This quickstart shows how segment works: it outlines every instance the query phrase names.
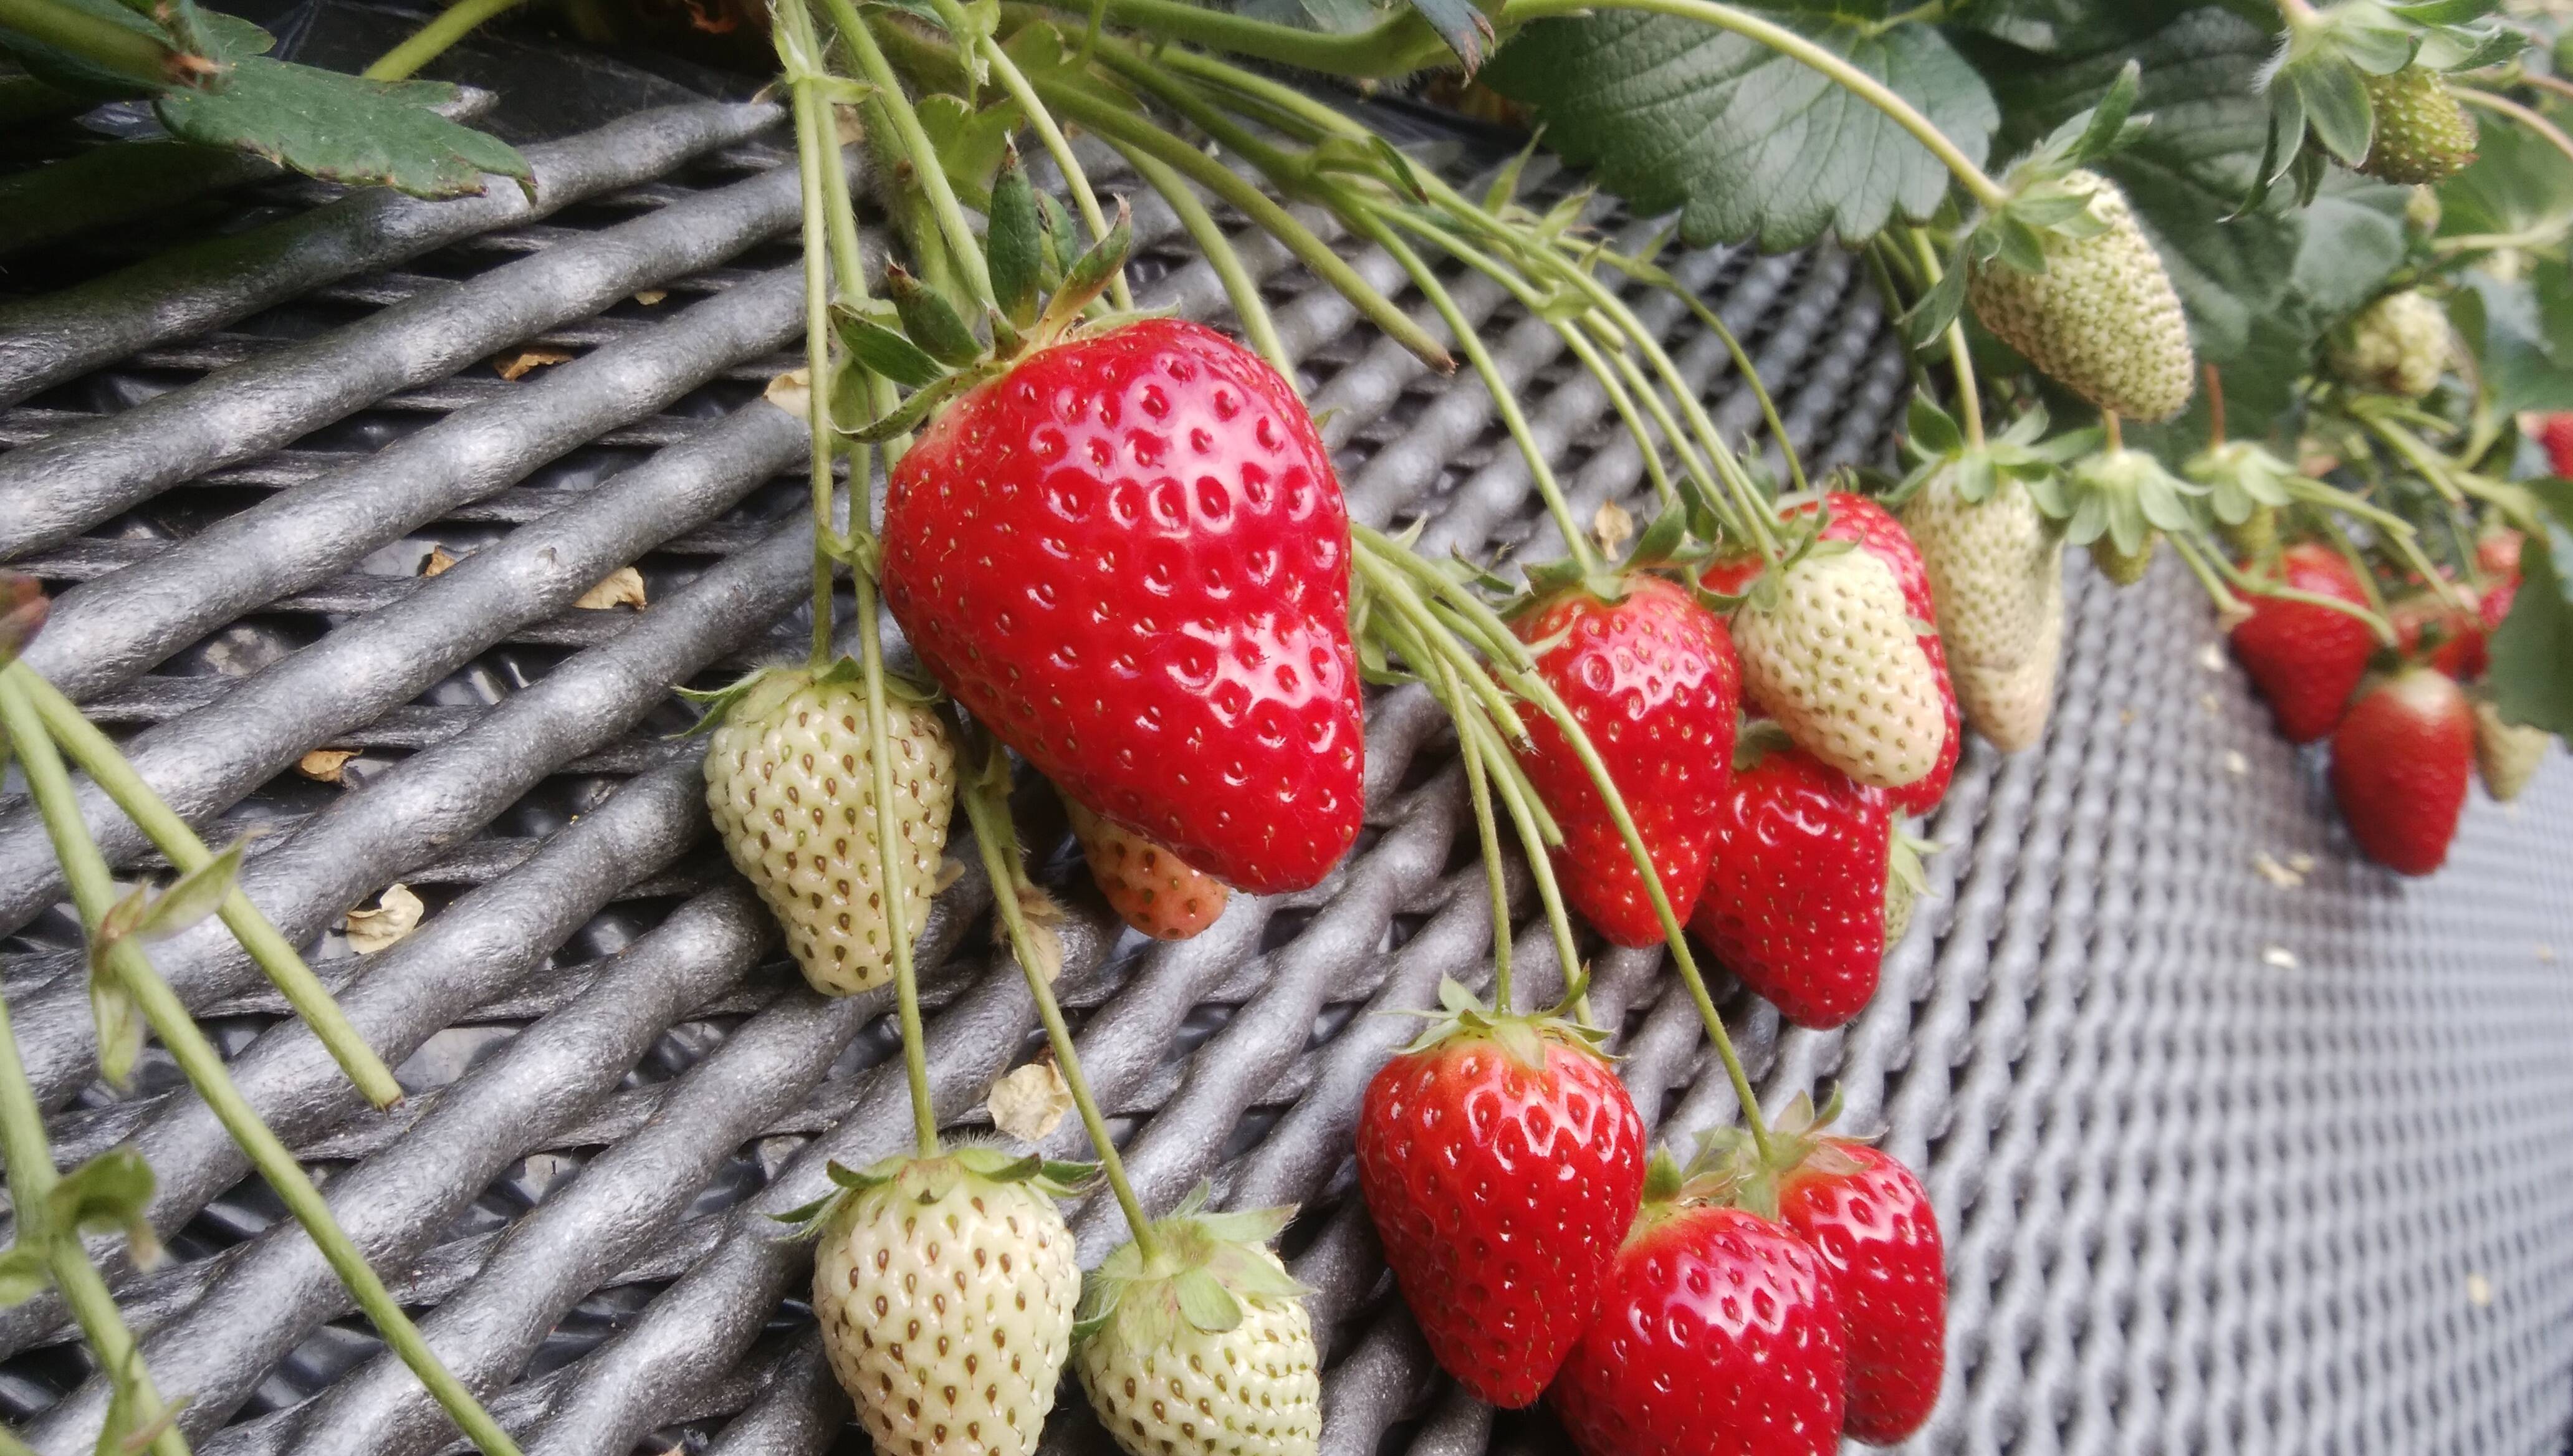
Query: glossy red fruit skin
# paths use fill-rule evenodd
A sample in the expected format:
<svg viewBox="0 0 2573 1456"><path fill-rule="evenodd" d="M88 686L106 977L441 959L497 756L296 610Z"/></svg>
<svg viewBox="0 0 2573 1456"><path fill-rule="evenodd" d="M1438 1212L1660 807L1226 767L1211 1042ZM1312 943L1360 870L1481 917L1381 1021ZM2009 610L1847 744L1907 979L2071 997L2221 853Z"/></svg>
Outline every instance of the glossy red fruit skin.
<svg viewBox="0 0 2573 1456"><path fill-rule="evenodd" d="M1936 603L1926 565L1914 541L1898 519L1870 497L1837 490L1823 497L1830 516L1820 535L1825 539L1850 541L1888 565L1902 591L1910 614L1924 624L1936 624ZM1941 640L1935 630L1917 638L1934 667L1943 705L1946 734L1938 761L1926 777L1886 792L1896 809L1919 816L1935 808L1947 792L1962 751L1962 722ZM1799 513L1808 513L1816 507L1807 504Z"/></svg>
<svg viewBox="0 0 2573 1456"><path fill-rule="evenodd" d="M2387 610L2388 621L2395 629L2401 651L2407 659L2421 660L2463 684L2481 679L2488 664L2486 634L2479 601L2472 610L2425 594L2392 604Z"/></svg>
<svg viewBox="0 0 2573 1456"><path fill-rule="evenodd" d="M1045 350L959 396L937 416L889 479L882 577L888 605L929 669L979 719L1075 798L1228 884L1260 894L1306 888L1322 878L1354 842L1363 808L1359 682L1347 627L1350 538L1341 491L1329 457L1294 391L1251 352L1196 324L1155 318Z"/></svg>
<svg viewBox="0 0 2573 1456"><path fill-rule="evenodd" d="M1740 980L1797 1026L1820 1030L1840 1026L1864 1008L1876 989L1884 947L1884 904L1891 812L1885 793L1859 784L1798 748L1780 747L1736 774L1719 819L1705 887L1690 926Z"/></svg>
<svg viewBox="0 0 2573 1456"><path fill-rule="evenodd" d="M1587 1051L1547 1038L1542 1072L1519 1063L1488 1036L1466 1033L1387 1063L1366 1088L1355 1140L1359 1185L1402 1293L1436 1360L1477 1398L1506 1409L1535 1402L1595 1311L1605 1279L1640 1201L1646 1154L1644 1126L1622 1085L1604 1061Z"/></svg>
<svg viewBox="0 0 2573 1456"><path fill-rule="evenodd" d="M2245 595L2251 614L2230 631L2232 650L2271 709L2282 735L2295 744L2315 742L2331 734L2377 645L2373 633L2359 620L2328 608L2263 596ZM2350 562L2325 545L2305 543L2287 547L2280 555L2280 580L2290 587L2364 606L2367 599Z"/></svg>
<svg viewBox="0 0 2573 1456"><path fill-rule="evenodd" d="M2333 735L2329 777L2335 799L2357 845L2372 860L2407 876L2426 876L2442 866L2465 803L2473 770L2473 717L2468 697L2452 679L2432 668L2415 665L2362 693Z"/></svg>
<svg viewBox="0 0 2573 1456"><path fill-rule="evenodd" d="M1608 604L1578 585L1537 603L1511 623L1522 641L1557 640L1536 658L1536 670L1580 723L1609 772L1655 866L1675 915L1684 922L1702 884L1718 806L1729 779L1740 698L1740 670L1725 623L1679 586L1656 576L1628 576L1622 600ZM1530 737L1519 761L1564 834L1553 859L1566 899L1611 941L1634 948L1661 943L1663 934L1642 879L1587 773L1551 717L1531 709L1521 713Z"/></svg>
<svg viewBox="0 0 2573 1456"><path fill-rule="evenodd" d="M2573 478L2573 412L2556 412L2543 415L2540 436L2556 477Z"/></svg>
<svg viewBox="0 0 2573 1456"><path fill-rule="evenodd" d="M1944 1367L1946 1327L1946 1278L1942 1237L1926 1191L1911 1170L1893 1156L1867 1144L1833 1139L1822 1144L1860 1165L1854 1171L1829 1168L1834 1159L1808 1159L1777 1183L1781 1221L1818 1252L1829 1270L1845 1321L1848 1388L1844 1433L1865 1442L1892 1445L1925 1425L1938 1400Z"/></svg>
<svg viewBox="0 0 2573 1456"><path fill-rule="evenodd" d="M1843 1423L1846 1381L1843 1322L1835 1290L1818 1254L1786 1229L1742 1209L1704 1204L1648 1212L1620 1253L1596 1321L1566 1359L1550 1395L1563 1424L1584 1456L1817 1456L1837 1449Z"/></svg>

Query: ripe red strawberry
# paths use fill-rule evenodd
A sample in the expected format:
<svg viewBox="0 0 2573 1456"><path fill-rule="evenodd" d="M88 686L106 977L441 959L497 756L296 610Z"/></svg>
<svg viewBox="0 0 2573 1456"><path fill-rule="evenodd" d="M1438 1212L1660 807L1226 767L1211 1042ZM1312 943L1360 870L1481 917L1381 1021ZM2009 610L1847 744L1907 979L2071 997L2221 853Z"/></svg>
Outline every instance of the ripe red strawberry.
<svg viewBox="0 0 2573 1456"><path fill-rule="evenodd" d="M2292 743L2316 742L2332 731L2376 648L2376 638L2364 623L2346 614L2312 604L2262 596L2246 596L2251 613L2229 632L2233 651L2272 710L2282 734ZM2367 599L2351 563L2329 547L2313 542L2287 547L2279 557L2279 579L2285 586L2363 606Z"/></svg>
<svg viewBox="0 0 2573 1456"><path fill-rule="evenodd" d="M2474 760L2474 722L2468 697L2452 679L2432 668L2416 664L2363 690L2334 734L2329 775L2335 798L2359 848L2370 858L2404 875L2425 876L2442 865L2466 799Z"/></svg>
<svg viewBox="0 0 2573 1456"><path fill-rule="evenodd" d="M2556 477L2573 478L2573 411L2550 413L2542 416L2540 438Z"/></svg>
<svg viewBox="0 0 2573 1456"><path fill-rule="evenodd" d="M1553 643L1536 658L1536 670L1582 724L1644 841L1675 915L1685 921L1702 883L1718 805L1730 774L1741 682L1731 639L1722 621L1679 586L1655 576L1631 573L1620 580L1623 597L1611 603L1578 583L1542 598L1511 623L1523 641ZM1564 843L1553 855L1566 898L1611 941L1636 948L1660 943L1663 934L1640 875L1588 774L1550 717L1528 712L1529 743L1519 760L1562 830Z"/></svg>
<svg viewBox="0 0 2573 1456"><path fill-rule="evenodd" d="M1844 1433L1875 1445L1898 1443L1925 1424L1936 1404L1944 1370L1946 1322L1946 1275L1940 1230L1926 1191L1912 1171L1896 1158L1862 1142L1829 1137L1810 1139L1802 1159L1776 1179L1780 1220L1819 1253L1831 1275L1844 1317L1849 1384Z"/></svg>
<svg viewBox="0 0 2573 1456"><path fill-rule="evenodd" d="M2523 542L2521 532L2504 528L2487 534L2477 541L2476 549L2479 566L2488 576L2478 602L2480 620L2487 633L2497 630L2508 616L2520 584L2520 559Z"/></svg>
<svg viewBox="0 0 2573 1456"><path fill-rule="evenodd" d="M1690 925L1735 975L1795 1025L1822 1030L1840 1026L1864 1008L1876 988L1885 941L1885 901L1891 822L1886 793L1858 784L1799 747L1779 742L1738 763L1719 818L1707 881Z"/></svg>
<svg viewBox="0 0 2573 1456"><path fill-rule="evenodd" d="M2404 656L2424 661L2461 683L2480 680L2488 664L2486 636L2478 602L2474 607L2461 606L2426 592L2389 605L2386 617L2395 630ZM2470 602L2475 599L2471 590L2464 591Z"/></svg>
<svg viewBox="0 0 2573 1456"><path fill-rule="evenodd" d="M1153 318L1043 349L954 398L890 477L881 569L887 602L927 666L976 717L1075 798L1228 884L1261 894L1304 888L1320 880L1353 843L1362 810L1359 686L1347 625L1349 532L1333 464L1290 385L1251 353L1197 324Z"/></svg>
<svg viewBox="0 0 2573 1456"><path fill-rule="evenodd" d="M1838 1449L1847 1385L1843 1320L1831 1278L1815 1251L1779 1225L1739 1208L1675 1199L1647 1202L1620 1252L1596 1321L1568 1356L1550 1394L1563 1423L1584 1456L1817 1456Z"/></svg>
<svg viewBox="0 0 2573 1456"><path fill-rule="evenodd" d="M1490 1015L1450 982L1448 1023L1380 1069L1365 1092L1355 1139L1359 1183L1398 1284L1435 1357L1472 1395L1506 1409L1533 1403L1588 1324L1641 1194L1645 1160L1644 1127L1622 1085L1601 1057L1562 1021Z"/></svg>

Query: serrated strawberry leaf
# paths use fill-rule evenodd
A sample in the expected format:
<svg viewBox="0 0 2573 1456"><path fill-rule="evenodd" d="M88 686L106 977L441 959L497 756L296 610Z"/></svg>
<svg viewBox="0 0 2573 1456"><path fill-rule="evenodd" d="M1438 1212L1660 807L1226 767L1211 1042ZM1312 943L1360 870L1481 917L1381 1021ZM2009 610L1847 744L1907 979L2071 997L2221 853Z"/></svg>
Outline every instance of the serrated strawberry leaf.
<svg viewBox="0 0 2573 1456"><path fill-rule="evenodd" d="M2573 744L2573 674L2565 668L2573 659L2573 580L2566 573L2573 560L2573 481L2552 479L2522 482L2540 504L2542 530L2527 535L2520 556L2521 582L2506 620L2490 635L2488 676L2497 708L2507 721L2540 727Z"/></svg>
<svg viewBox="0 0 2573 1456"><path fill-rule="evenodd" d="M1495 32L1491 21L1468 0L1409 0L1410 6L1447 45L1457 58L1465 74L1470 77L1480 69L1494 42Z"/></svg>
<svg viewBox="0 0 2573 1456"><path fill-rule="evenodd" d="M440 116L434 108L455 102L456 89L442 82L380 82L252 56L234 59L221 89L177 89L163 94L154 108L165 127L182 140L246 151L319 179L354 184L385 184L417 197L441 199L482 193L484 173L509 177L531 191L532 175L526 159L504 142Z"/></svg>
<svg viewBox="0 0 2573 1456"><path fill-rule="evenodd" d="M1686 19L1621 11L1537 22L1514 38L1483 73L1494 90L1530 105L1546 127L1545 142L1645 215L1677 209L1682 239L1694 246L1750 239L1772 252L1804 245L1828 233L1853 242L1877 234L1896 213L1924 218L1948 195L1950 178L1938 159L1884 115L1829 78L1756 42ZM1999 116L1989 90L1942 34L1918 22L1893 24L1802 9L1762 13L1824 45L1901 94L1974 160L1984 158Z"/></svg>

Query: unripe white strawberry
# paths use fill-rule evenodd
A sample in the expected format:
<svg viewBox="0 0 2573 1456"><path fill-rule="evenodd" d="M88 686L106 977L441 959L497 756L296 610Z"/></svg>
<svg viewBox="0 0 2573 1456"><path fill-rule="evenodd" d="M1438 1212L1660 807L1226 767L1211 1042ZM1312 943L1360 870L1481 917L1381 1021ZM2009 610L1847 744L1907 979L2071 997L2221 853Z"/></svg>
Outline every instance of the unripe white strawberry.
<svg viewBox="0 0 2573 1456"><path fill-rule="evenodd" d="M2076 169L2047 186L2082 204L2096 230L2083 237L2050 230L2042 235L2045 271L2028 272L2001 258L1975 265L1968 287L1975 315L1989 330L2048 374L2107 411L2142 420L2164 420L2186 406L2197 372L2182 306L2157 252L2138 224L2124 195L2107 177Z"/></svg>
<svg viewBox="0 0 2573 1456"><path fill-rule="evenodd" d="M2062 545L2023 483L2002 475L1985 498L1970 501L1961 490L1961 472L1952 466L1932 473L1903 513L1930 574L1952 681L1964 719L2006 753L2022 751L2041 737L2051 707L2064 629Z"/></svg>
<svg viewBox="0 0 2573 1456"><path fill-rule="evenodd" d="M2331 336L2326 359L2335 376L2355 386L2417 400L2436 388L2452 355L2449 319L2439 304L2418 290L2405 290L2381 297Z"/></svg>
<svg viewBox="0 0 2573 1456"><path fill-rule="evenodd" d="M1185 940L1198 935L1220 917L1229 899L1229 887L1185 863L1173 852L1114 822L1100 817L1068 797L1064 801L1071 826L1095 880L1112 907L1129 926L1159 940Z"/></svg>
<svg viewBox="0 0 2573 1456"><path fill-rule="evenodd" d="M1069 1351L1081 1286L1075 1243L1053 1198L1063 1190L1034 1158L1014 1159L995 1147L960 1147L936 1158L896 1158L860 1174L832 1165L845 1191L801 1213L820 1224L812 1298L831 1370L850 1396L877 1451L888 1456L1025 1456L1036 1448Z"/></svg>
<svg viewBox="0 0 2573 1456"><path fill-rule="evenodd" d="M1155 1249L1150 1256L1134 1241L1116 1250L1092 1276L1083 1301L1083 1338L1074 1360L1101 1422L1131 1456L1312 1456L1318 1445L1320 1410L1317 1353L1299 1286L1266 1244L1292 1214L1287 1208L1211 1215L1197 1211L1203 1189L1180 1212L1153 1225Z"/></svg>
<svg viewBox="0 0 2573 1456"><path fill-rule="evenodd" d="M2475 705L2475 743L2477 768L2488 792L2496 801L2511 801L2524 790L2543 761L2552 735L2540 728L2506 722L2492 703L2479 700Z"/></svg>
<svg viewBox="0 0 2573 1456"><path fill-rule="evenodd" d="M1803 748L1861 783L1891 788L1918 781L1936 766L1946 733L1945 713L1935 670L1920 644L1898 581L1881 558L1826 540L1762 579L1738 613L1733 628L1746 697L1762 705Z"/></svg>
<svg viewBox="0 0 2573 1456"><path fill-rule="evenodd" d="M710 739L705 765L709 812L732 861L756 887L785 930L788 946L808 982L823 995L844 996L872 989L890 979L892 964L876 841L874 758L869 745L865 697L853 663L819 671L771 669L730 698ZM953 752L937 714L923 703L896 696L886 702L899 842L892 858L900 873L907 933L915 939L924 925L939 876L955 795Z"/></svg>

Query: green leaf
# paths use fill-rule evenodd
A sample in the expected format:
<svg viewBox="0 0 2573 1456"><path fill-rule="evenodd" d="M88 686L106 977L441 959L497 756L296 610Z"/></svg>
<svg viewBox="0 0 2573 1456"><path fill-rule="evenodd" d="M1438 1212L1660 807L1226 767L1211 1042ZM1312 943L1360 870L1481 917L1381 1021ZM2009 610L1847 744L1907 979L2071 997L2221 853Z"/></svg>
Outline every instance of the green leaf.
<svg viewBox="0 0 2573 1456"><path fill-rule="evenodd" d="M2564 563L2573 563L2573 482L2551 479L2524 482L2542 507L2544 529L2525 538L2520 559L2522 579L2507 619L2490 635L2488 675L2497 708L2507 721L2540 727L2573 743L2573 580L2566 577Z"/></svg>
<svg viewBox="0 0 2573 1456"><path fill-rule="evenodd" d="M1468 0L1407 0L1411 7L1442 39L1457 58L1465 74L1470 77L1480 68L1495 39L1493 23Z"/></svg>
<svg viewBox="0 0 2573 1456"><path fill-rule="evenodd" d="M137 1266L146 1268L159 1261L160 1245L145 1215L155 1187L153 1172L140 1153L129 1147L117 1147L92 1157L64 1176L45 1196L55 1227L89 1232L125 1231Z"/></svg>
<svg viewBox="0 0 2573 1456"><path fill-rule="evenodd" d="M1060 289L1046 307L1036 328L1040 338L1058 338L1098 298L1123 266L1132 249L1134 238L1130 204L1122 196L1118 201L1118 211L1108 235L1075 260L1067 269Z"/></svg>
<svg viewBox="0 0 2573 1456"><path fill-rule="evenodd" d="M15 1307L51 1286L50 1268L43 1251L20 1240L0 1254L0 1307Z"/></svg>
<svg viewBox="0 0 2573 1456"><path fill-rule="evenodd" d="M935 361L955 367L976 363L983 355L983 346L969 325L937 291L919 281L897 264L886 269L885 285L909 340Z"/></svg>
<svg viewBox="0 0 2573 1456"><path fill-rule="evenodd" d="M1546 125L1546 143L1645 215L1679 209L1681 237L1692 246L1751 239L1771 252L1802 246L1829 232L1851 242L1873 236L1897 213L1925 218L1946 198L1951 178L1937 159L1889 118L1823 75L1756 42L1685 19L1618 11L1531 24L1497 56L1482 78L1500 93L1530 104ZM1900 93L1973 159L1983 159L1999 117L1989 90L1941 34L1921 24L1903 23L1874 33L1870 23L1807 12L1770 11L1763 15L1800 30Z"/></svg>
<svg viewBox="0 0 2573 1456"><path fill-rule="evenodd" d="M155 898L133 931L145 942L165 941L214 914L234 889L248 840L245 835L202 866L184 876Z"/></svg>
<svg viewBox="0 0 2573 1456"><path fill-rule="evenodd" d="M2310 133L2342 163L2353 166L2365 158L2372 143L2373 111L2358 68L2337 54L2321 53L2295 61L2282 72L2279 83L2292 87Z"/></svg>
<svg viewBox="0 0 2573 1456"><path fill-rule="evenodd" d="M1978 31L2017 47L2036 52L2093 54L2105 47L2127 43L2151 33L2205 0L2009 0L2005 3L1972 4L1950 7L1960 13L1952 24L1957 30Z"/></svg>
<svg viewBox="0 0 2573 1456"><path fill-rule="evenodd" d="M868 369L903 386L913 388L923 387L945 376L946 369L903 335L843 306L835 306L832 312L834 329L854 360Z"/></svg>
<svg viewBox="0 0 2573 1456"><path fill-rule="evenodd" d="M997 303L1005 319L1022 331L1034 326L1045 270L1045 218L1014 150L1008 156L993 187L986 242L987 263Z"/></svg>
<svg viewBox="0 0 2573 1456"><path fill-rule="evenodd" d="M1907 411L1907 433L1912 444L1923 452L1935 456L1947 455L1962 449L1964 441L1959 423L1926 392L1915 392Z"/></svg>
<svg viewBox="0 0 2573 1456"><path fill-rule="evenodd" d="M944 92L922 97L914 108L942 169L960 196L971 206L984 208L1022 116L1014 104L1003 99L979 110L969 108L962 98Z"/></svg>
<svg viewBox="0 0 2573 1456"><path fill-rule="evenodd" d="M2506 413L2528 410L2573 409L2573 285L2561 263L2537 267L2528 279L2506 282L2480 270L2463 275L2464 288L2451 301L2451 315L2481 366L2483 380L2497 410Z"/></svg>
<svg viewBox="0 0 2573 1456"><path fill-rule="evenodd" d="M2476 162L2438 186L2441 236L2544 234L2573 221L2573 163L2545 140L2518 126L2484 125L2479 132Z"/></svg>
<svg viewBox="0 0 2573 1456"><path fill-rule="evenodd" d="M440 198L480 194L485 173L496 173L532 187L529 165L515 149L490 136L448 120L431 108L454 101L456 89L438 81L380 82L252 56L235 60L222 91L178 90L164 94L155 106L163 125L183 140L243 150L323 180L356 184L383 183L420 198Z"/></svg>

